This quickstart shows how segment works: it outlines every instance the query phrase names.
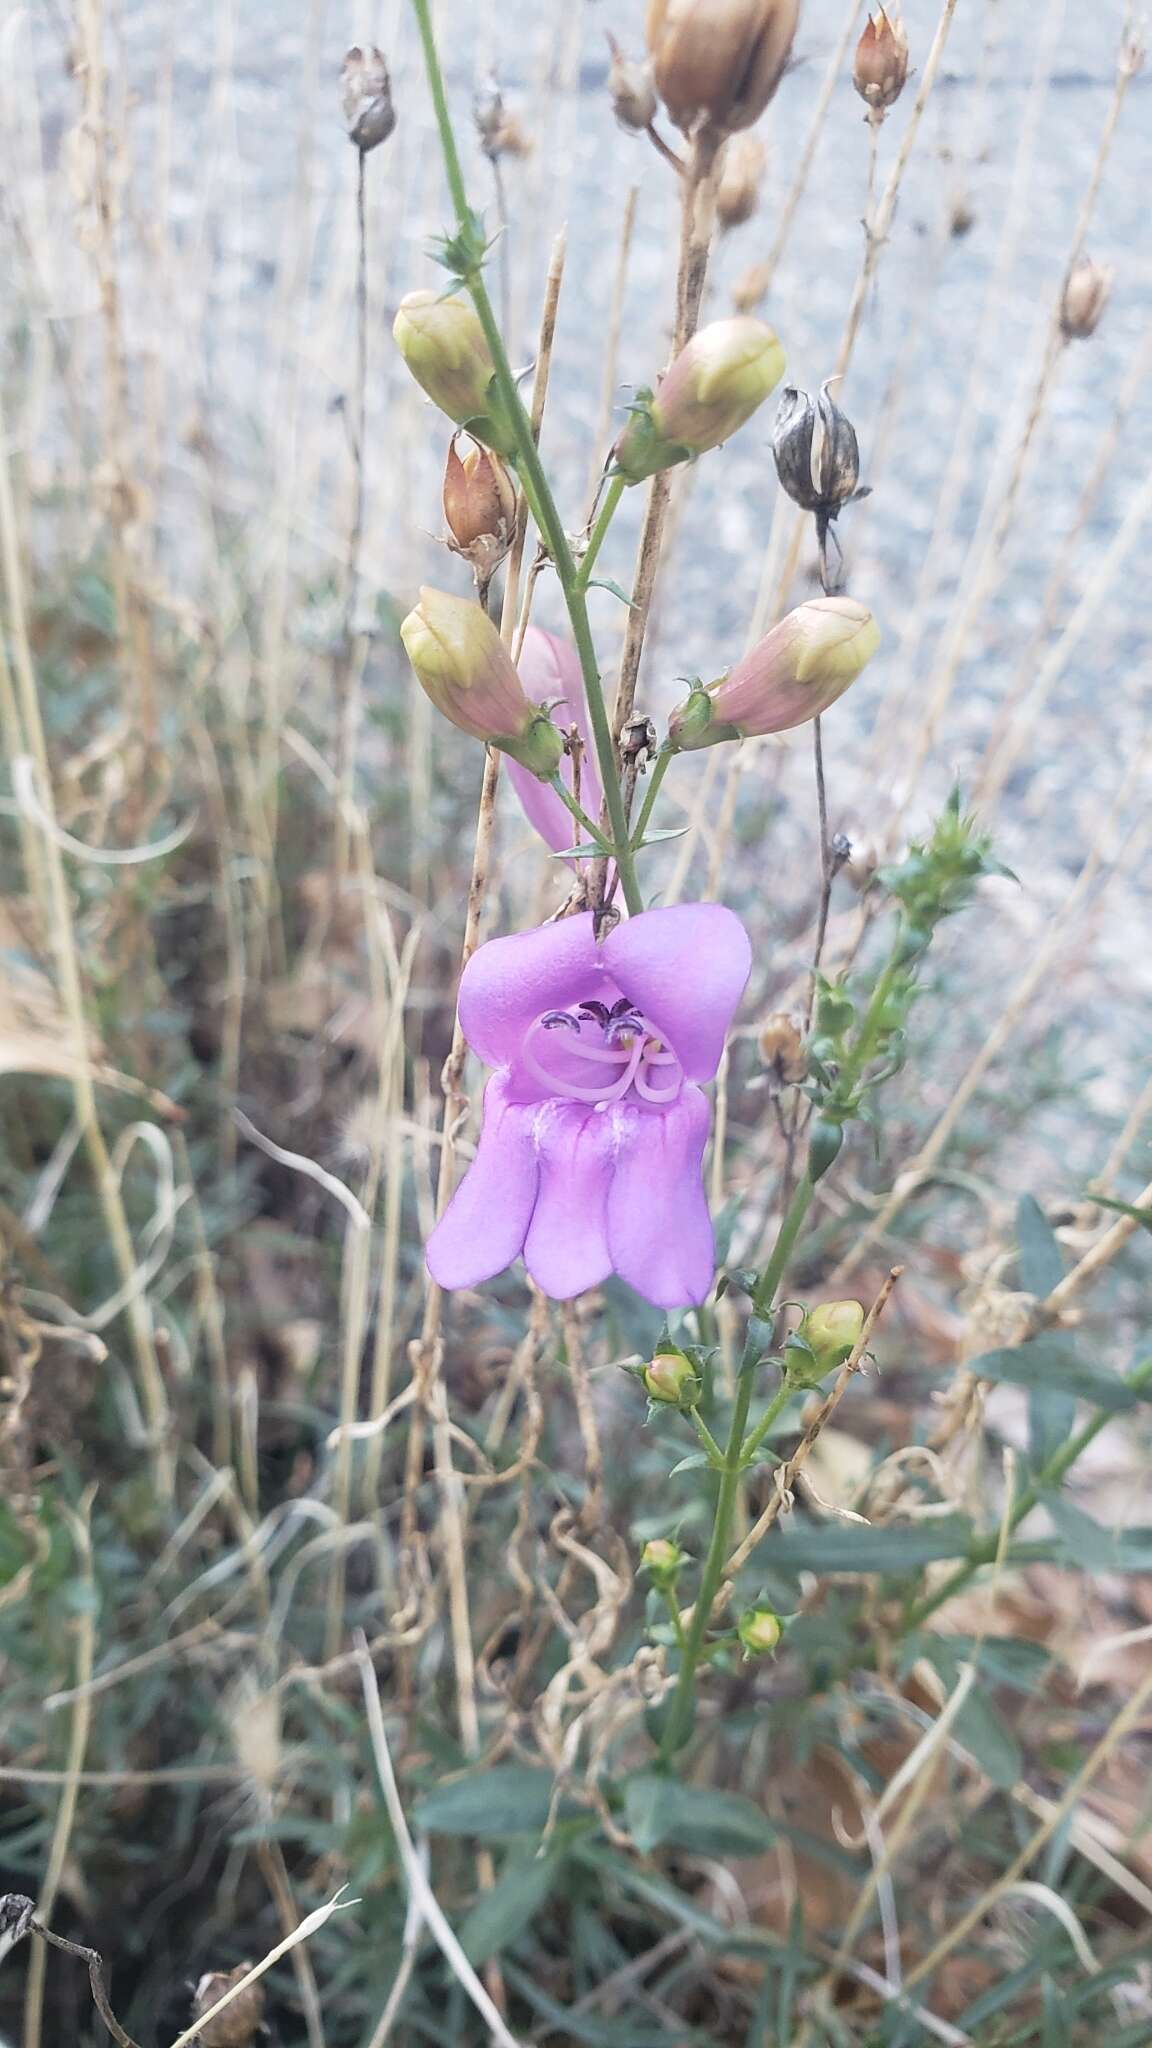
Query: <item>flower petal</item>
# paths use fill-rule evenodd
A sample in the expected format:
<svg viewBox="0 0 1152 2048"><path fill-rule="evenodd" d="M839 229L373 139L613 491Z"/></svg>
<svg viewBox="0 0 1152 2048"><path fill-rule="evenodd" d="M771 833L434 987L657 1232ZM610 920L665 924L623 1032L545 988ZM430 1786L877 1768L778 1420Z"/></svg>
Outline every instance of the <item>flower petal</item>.
<svg viewBox="0 0 1152 2048"><path fill-rule="evenodd" d="M497 1074L489 1083L485 1093L482 1128L475 1158L426 1245L426 1262L432 1278L444 1289L471 1288L505 1270L521 1252L536 1200L539 1170L532 1132L533 1106L508 1100L506 1077Z"/></svg>
<svg viewBox="0 0 1152 2048"><path fill-rule="evenodd" d="M540 1163L539 1193L524 1247L525 1264L535 1283L554 1300L568 1300L603 1281L613 1269L607 1241L607 1199L613 1171L614 1141L608 1114L573 1103L550 1102L538 1108L533 1129Z"/></svg>
<svg viewBox="0 0 1152 2048"><path fill-rule="evenodd" d="M459 996L460 1022L469 1046L490 1066L510 1065L517 1057L525 1034L531 1023L545 1011L601 996L610 988L603 947L596 946L590 912L546 926L489 941L475 952L462 974Z"/></svg>
<svg viewBox="0 0 1152 2048"><path fill-rule="evenodd" d="M714 1276L714 1235L702 1181L701 1165L710 1123L709 1104L699 1089L688 1086L669 1109L658 1113L623 1104L610 1110L617 1165L608 1196L608 1240L615 1272L647 1300L665 1310L701 1303L710 1291Z"/></svg>
<svg viewBox="0 0 1152 2048"><path fill-rule="evenodd" d="M665 1036L690 1080L710 1079L717 1069L730 1023L747 981L751 964L751 945L743 925L733 912L718 904L684 904L653 909L630 919L609 934L602 949L610 973L622 990Z"/></svg>
<svg viewBox="0 0 1152 2048"><path fill-rule="evenodd" d="M583 741L580 781L580 803L591 818L598 819L601 803L601 789L589 724L583 678L578 655L571 644L537 627L528 627L517 666L523 687L532 704L552 704L554 722L563 729L575 723ZM505 769L530 824L556 853L574 845L581 835L579 826L556 793L522 765L509 758ZM573 788L573 762L565 755L559 771L569 790Z"/></svg>

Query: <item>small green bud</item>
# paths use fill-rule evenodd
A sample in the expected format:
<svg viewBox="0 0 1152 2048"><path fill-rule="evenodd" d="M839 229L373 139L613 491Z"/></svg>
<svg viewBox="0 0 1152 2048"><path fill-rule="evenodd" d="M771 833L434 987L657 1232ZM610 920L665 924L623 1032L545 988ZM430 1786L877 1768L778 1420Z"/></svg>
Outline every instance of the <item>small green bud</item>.
<svg viewBox="0 0 1152 2048"><path fill-rule="evenodd" d="M516 440L510 424L502 417L493 360L480 320L469 300L458 296L441 296L427 289L409 293L401 302L393 327L394 339L413 377L433 402L457 424L467 427L475 440L508 457L516 451Z"/></svg>
<svg viewBox="0 0 1152 2048"><path fill-rule="evenodd" d="M644 1543L640 1559L641 1567L650 1573L655 1584L660 1588L673 1586L678 1572L686 1561L686 1555L674 1541L664 1538L656 1538Z"/></svg>
<svg viewBox="0 0 1152 2048"><path fill-rule="evenodd" d="M782 1637L783 1627L780 1618L770 1609L762 1607L745 1610L737 1622L737 1634L747 1656L756 1656L769 1654L775 1651Z"/></svg>
<svg viewBox="0 0 1152 2048"><path fill-rule="evenodd" d="M818 1305L805 1315L796 1334L788 1339L785 1349L785 1370L787 1379L796 1386L814 1387L848 1358L859 1340L865 1321L865 1310L857 1301L845 1300Z"/></svg>
<svg viewBox="0 0 1152 2048"><path fill-rule="evenodd" d="M680 1350L669 1349L656 1353L643 1372L643 1382L650 1399L655 1402L672 1406L684 1411L693 1409L699 1402L702 1386L701 1378L690 1358Z"/></svg>

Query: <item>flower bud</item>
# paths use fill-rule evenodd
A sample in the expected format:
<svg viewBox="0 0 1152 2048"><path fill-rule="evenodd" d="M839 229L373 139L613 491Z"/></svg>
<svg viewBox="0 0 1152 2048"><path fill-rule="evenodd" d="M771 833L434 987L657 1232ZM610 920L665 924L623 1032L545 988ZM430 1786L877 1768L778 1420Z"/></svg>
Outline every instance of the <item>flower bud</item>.
<svg viewBox="0 0 1152 2048"><path fill-rule="evenodd" d="M658 91L673 122L687 135L706 125L725 133L751 126L771 100L787 66L799 18L799 0L648 0L644 29Z"/></svg>
<svg viewBox="0 0 1152 2048"><path fill-rule="evenodd" d="M823 1304L809 1311L803 1318L795 1335L789 1338L785 1350L785 1370L787 1378L796 1386L815 1386L848 1358L860 1338L865 1323L865 1311L859 1302L849 1300Z"/></svg>
<svg viewBox="0 0 1152 2048"><path fill-rule="evenodd" d="M907 78L909 62L908 41L902 23L891 21L882 5L874 18L870 15L857 45L853 73L853 86L879 120L900 96Z"/></svg>
<svg viewBox="0 0 1152 2048"><path fill-rule="evenodd" d="M761 1055L777 1088L802 1083L808 1074L808 1062L802 1029L787 1012L779 1011L768 1016L760 1030L758 1043Z"/></svg>
<svg viewBox="0 0 1152 2048"><path fill-rule="evenodd" d="M429 289L409 293L400 303L393 329L394 339L413 377L435 404L459 425L467 426L475 439L509 456L516 445L510 429L499 415L498 397L494 385L495 367L478 316L469 301L460 297L441 297Z"/></svg>
<svg viewBox="0 0 1152 2048"><path fill-rule="evenodd" d="M449 446L443 486L443 510L450 537L449 546L469 561L481 587L485 587L510 546L516 520L517 500L514 480L500 457L476 444L460 459L454 434Z"/></svg>
<svg viewBox="0 0 1152 2048"><path fill-rule="evenodd" d="M675 750L694 750L723 740L786 731L824 713L851 685L879 646L879 631L868 608L847 597L833 596L811 599L790 612L725 676L692 694L669 720L669 744Z"/></svg>
<svg viewBox="0 0 1152 2048"><path fill-rule="evenodd" d="M401 623L401 636L417 679L437 709L459 729L501 749L545 781L558 771L563 754L562 737L543 709L532 704L525 694L509 653L495 626L478 603L424 587L418 604Z"/></svg>
<svg viewBox="0 0 1152 2048"><path fill-rule="evenodd" d="M1083 256L1073 267L1065 282L1060 310L1061 331L1066 340L1087 338L1095 331L1111 293L1112 271Z"/></svg>
<svg viewBox="0 0 1152 2048"><path fill-rule="evenodd" d="M262 2024L265 2010L265 1993L263 1984L257 1981L236 1996L217 2018L201 2029L197 2037L203 2048L249 2048ZM194 1992L192 2015L194 2021L212 2009L251 1969L251 1963L242 1963L230 1972L210 1972L201 1977Z"/></svg>
<svg viewBox="0 0 1152 2048"><path fill-rule="evenodd" d="M632 483L716 447L747 421L780 380L785 366L783 351L772 328L750 316L737 316L709 324L689 340L670 366L654 395L642 397L614 450L616 471Z"/></svg>
<svg viewBox="0 0 1152 2048"><path fill-rule="evenodd" d="M815 402L807 392L789 386L783 393L773 431L773 451L780 483L790 498L806 511L834 515L858 488L859 456L856 432L845 414L829 397L826 383Z"/></svg>
<svg viewBox="0 0 1152 2048"><path fill-rule="evenodd" d="M721 227L729 230L748 221L757 209L767 153L758 136L742 133L731 137L724 146L715 197L716 215Z"/></svg>
<svg viewBox="0 0 1152 2048"><path fill-rule="evenodd" d="M384 55L374 44L363 48L354 45L346 52L341 73L341 103L347 133L351 142L364 153L376 148L393 132L396 120L389 75Z"/></svg>
<svg viewBox="0 0 1152 2048"><path fill-rule="evenodd" d="M770 1608L758 1607L744 1611L737 1623L737 1633L747 1656L771 1654L778 1646L783 1633L783 1626L779 1617Z"/></svg>
<svg viewBox="0 0 1152 2048"><path fill-rule="evenodd" d="M667 1349L656 1354L645 1369L641 1378L651 1401L687 1410L696 1406L701 1396L701 1379L690 1358L679 1350Z"/></svg>
<svg viewBox="0 0 1152 2048"><path fill-rule="evenodd" d="M608 87L614 113L619 125L635 132L645 132L654 121L657 110L657 99L652 80L650 66L646 63L628 58L616 38L609 31L607 36L610 52Z"/></svg>
<svg viewBox="0 0 1152 2048"><path fill-rule="evenodd" d="M640 1559L641 1567L649 1572L657 1586L671 1586L687 1556L675 1542L665 1538L656 1538L644 1543Z"/></svg>

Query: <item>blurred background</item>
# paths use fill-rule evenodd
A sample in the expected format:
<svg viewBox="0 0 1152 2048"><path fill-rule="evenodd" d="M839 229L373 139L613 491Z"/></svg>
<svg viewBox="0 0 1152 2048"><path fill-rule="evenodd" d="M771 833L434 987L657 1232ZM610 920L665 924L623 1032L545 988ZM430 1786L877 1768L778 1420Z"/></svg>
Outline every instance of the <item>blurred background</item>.
<svg viewBox="0 0 1152 2048"><path fill-rule="evenodd" d="M378 1416L405 1386L417 1334L479 778L476 745L441 723L411 677L397 630L424 581L466 594L472 579L439 537L449 425L413 384L390 338L401 296L441 282L429 245L451 220L412 10L246 0L44 0L0 7L4 781L0 787L0 1231L7 1256L0 1515L0 1887L60 1900L57 1921L110 1956L118 2010L148 2048L188 2023L190 1980L257 1955L345 1880L369 1900L315 1943L322 1997L298 1959L270 1979L273 2040L367 2048L405 1949L394 1842L374 1800L348 1629L386 1635L385 1690L410 1716L409 1792L425 1795L475 1749L456 1725L431 1459L395 1430L345 1470L328 1440L336 1421ZM1014 1293L1043 1291L1013 1267L1016 1204L1030 1197L1061 1260L1074 1265L1150 1177L1149 737L1152 479L1152 86L1123 0L905 0L909 84L883 124L871 125L850 78L863 5L805 0L791 68L761 125L749 217L718 235L703 318L752 308L778 330L792 382L814 393L853 341L838 399L856 424L867 496L839 520L847 586L879 619L883 649L824 725L830 824L853 844L832 896L829 961L855 953L872 874L924 834L957 783L1008 866L934 951L916 1056L873 1146L859 1139L828 1199L814 1270L873 1284L895 1258L911 1264L883 1388L819 1479L843 1503L870 1460L911 1439ZM436 19L470 195L496 237L487 272L515 368L534 364L548 268L564 258L542 450L569 532L580 533L631 394L667 361L679 223L678 179L656 149L612 118L608 37L643 55L639 0L439 0ZM662 821L685 831L650 860L654 898L721 897L746 917L756 952L712 1182L735 1259L762 1243L780 1153L756 1032L803 995L819 881L811 748L804 732L694 756L668 784ZM678 474L638 700L659 725L691 676L717 677L780 612L818 587L814 547L776 482L769 407L723 449ZM1080 2042L1105 2023L1148 2042L1147 1849L1129 1850L1147 1799L1130 1758L1108 1815L1110 1854L1136 1873L1118 1916L1139 1952L1115 2001L1059 2028L1047 2003L971 2011L1036 1950L1030 1926L997 1931L996 1972L946 1985L940 2030L854 2011L842 2041ZM607 1364L654 1341L659 1318L610 1292L555 1332L550 1371L587 1345L621 1544L656 1532L671 1481ZM507 1981L522 2037L600 2042L792 2040L753 2026L760 1980L728 1962L582 2030ZM527 1294L514 1279L458 1305L444 1357L453 1415L495 1455L525 1416L501 1390L525 1333ZM580 1892L581 1927L514 1914L519 1962L563 2011L665 1932L659 1896L635 1892L600 1950L592 1924L607 1865ZM1067 1552L1038 1561L1013 1619L1067 1679L1089 1642L1152 1623L1147 1588L1072 1572ZM55 1957L26 2005L27 1944L0 1973L0 2034L25 2044L101 2041L81 1964ZM557 910L569 887L503 787L484 932L512 930ZM364 377L359 386L357 162L338 105L345 49L372 41L387 54L397 128L364 162ZM1134 1675L1126 1664L1081 1714L1073 1682L999 1754L1000 1791L1040 1757L1057 1791ZM1144 1435L1127 1423L1102 1437L1078 1504L1117 1528L1139 1523ZM487 2040L451 1979L421 1965L397 2040ZM514 1485L484 1526L474 1639L487 1645L508 1611ZM1000 1450L1027 1442L1024 1395L1001 1387L986 1412L998 1449L933 1507L982 1511L997 1495ZM1141 1284L1121 1259L1089 1341L1128 1361L1138 1336ZM645 492L628 492L599 569L628 590ZM554 1409L543 1456L567 1498L583 1440L570 1408ZM374 1224L363 1268L323 1174L355 1187ZM503 1762L559 1768L526 1702ZM1076 333L1067 278L1088 260L1106 304ZM833 1856L836 1787L791 1781ZM626 610L598 589L593 623L611 678ZM832 1939L855 1880L841 1868L813 1923ZM766 1888L761 1924L785 1936L795 1890ZM697 1872L685 1892L722 1919L725 1878ZM531 616L559 633L565 614L546 570ZM143 1676L88 1696L87 1678L140 1656ZM1078 1954L1043 1952L1053 1984L1080 1983ZM444 1880L462 1915L475 1909L472 1865ZM54 892L43 836L65 853L66 900ZM486 1740L507 1710L497 1685L481 1698ZM846 1679L829 1720L868 1714ZM112 1203L90 1137L95 1087ZM867 1768L884 1784L903 1755L875 1752ZM335 1629L326 1584L348 1555ZM585 1943L575 1990L559 1958ZM77 1733L73 1686L95 1711Z"/></svg>

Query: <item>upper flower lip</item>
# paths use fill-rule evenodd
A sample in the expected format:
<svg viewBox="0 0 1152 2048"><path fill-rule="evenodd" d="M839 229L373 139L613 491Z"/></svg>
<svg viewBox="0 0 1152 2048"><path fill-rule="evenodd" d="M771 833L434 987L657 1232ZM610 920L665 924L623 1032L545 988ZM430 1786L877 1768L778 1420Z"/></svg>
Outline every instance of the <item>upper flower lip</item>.
<svg viewBox="0 0 1152 2048"><path fill-rule="evenodd" d="M596 942L591 913L486 943L472 958L462 976L459 998L460 1025L470 1046L490 1067L510 1067L517 1062L526 1032L543 1012L609 996L624 993L665 1037L690 1082L711 1079L719 1065L726 1035L751 970L751 947L743 926L734 913L718 903L665 906L639 914Z"/></svg>

